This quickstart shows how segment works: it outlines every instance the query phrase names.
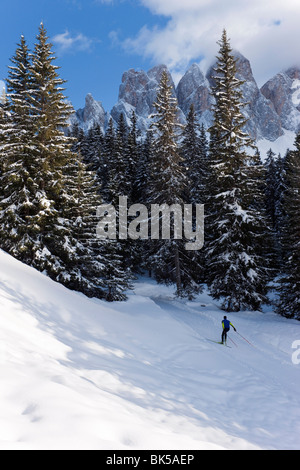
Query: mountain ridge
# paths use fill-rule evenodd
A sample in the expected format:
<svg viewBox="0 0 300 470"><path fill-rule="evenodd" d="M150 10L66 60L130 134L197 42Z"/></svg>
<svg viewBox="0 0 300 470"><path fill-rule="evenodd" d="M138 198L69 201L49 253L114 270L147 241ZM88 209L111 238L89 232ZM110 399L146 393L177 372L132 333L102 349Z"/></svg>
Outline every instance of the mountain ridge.
<svg viewBox="0 0 300 470"><path fill-rule="evenodd" d="M116 124L122 112L127 123L130 124L132 112L136 113L138 129L144 134L150 125L150 117L154 110L153 104L155 100L157 89L163 70L168 73L173 90L173 95L177 98L179 110L179 122L185 125L187 113L193 103L200 124L207 128L212 124L213 117L212 108L214 101L211 91L213 83L213 64L205 75L197 63L193 63L175 86L172 76L166 65L162 64L152 67L149 71L130 69L123 74L119 90L118 100L109 112L104 109L101 101L96 101L90 93L86 96L85 107L76 111L72 121L77 123L86 133L96 122L104 132L111 117ZM248 120L245 129L256 142L269 142L271 147L276 141L281 142L287 134L289 141L293 140L293 135L300 131L300 67L295 66L278 73L259 88L253 74L250 61L239 52L234 50L234 54L237 61L237 77L244 82L241 87L245 104L243 113Z"/></svg>

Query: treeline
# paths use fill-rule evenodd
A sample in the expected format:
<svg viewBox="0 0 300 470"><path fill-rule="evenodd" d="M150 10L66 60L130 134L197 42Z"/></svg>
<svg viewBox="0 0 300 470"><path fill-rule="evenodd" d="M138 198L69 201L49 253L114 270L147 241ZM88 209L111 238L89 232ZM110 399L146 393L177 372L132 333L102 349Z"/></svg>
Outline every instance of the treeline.
<svg viewBox="0 0 300 470"><path fill-rule="evenodd" d="M23 262L30 265L71 289L83 292L87 295L110 300L122 300L126 298L125 293L129 286L129 275L123 264L119 249L113 241L98 243L95 236L95 224L96 209L102 202L95 174L88 170L80 155L72 150L73 140L65 135L64 129L73 110L66 100L63 91L64 80L60 79L46 31L42 23L40 27L34 51L30 52L23 36L9 67L7 83L7 100L1 110L0 125L0 244L1 248Z"/></svg>
<svg viewBox="0 0 300 470"><path fill-rule="evenodd" d="M253 142L244 131L245 121L242 111L241 81L236 78L236 62L225 30L219 43L220 48L214 73L214 122L209 130L200 127L193 106L188 114L186 126L179 126L177 119L178 109L167 74L163 73L154 105L156 111L146 136L139 135L134 112L128 124L121 114L117 126L111 119L104 134L97 123L85 134L76 124L66 131L66 124L73 110L66 102L54 58L45 29L41 24L34 51L30 53L23 36L12 60L7 81L7 100L0 110L0 247L20 260L38 269L69 288L107 300L124 300L134 276L147 270L158 282L175 284L177 295L191 298L201 291L202 284L207 284L211 294L227 311L258 310L269 301L270 286L278 285L277 311L282 315L300 319L300 230L299 223L300 193L300 136L296 140L296 151L288 151L283 158L275 156L271 149L264 164ZM205 204L205 245L201 251L186 251L184 239L132 240L100 240L96 238L97 207L104 203L111 204L117 209L120 196L126 196L129 204Z"/></svg>

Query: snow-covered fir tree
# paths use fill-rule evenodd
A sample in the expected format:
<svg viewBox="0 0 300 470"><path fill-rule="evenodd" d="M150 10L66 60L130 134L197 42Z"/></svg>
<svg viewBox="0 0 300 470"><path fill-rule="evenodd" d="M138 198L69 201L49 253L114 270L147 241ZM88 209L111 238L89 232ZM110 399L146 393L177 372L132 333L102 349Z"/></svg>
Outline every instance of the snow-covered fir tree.
<svg viewBox="0 0 300 470"><path fill-rule="evenodd" d="M84 161L88 166L88 168L94 171L100 175L101 173L101 158L103 142L104 137L101 129L99 123L94 123L92 127L88 131L81 144L81 150L83 159L84 157Z"/></svg>
<svg viewBox="0 0 300 470"><path fill-rule="evenodd" d="M203 125L200 127L197 121L197 117L195 112L194 105L191 105L187 118L187 123L183 131L183 137L180 149L184 160L184 164L186 171L188 193L187 194L187 200L191 203L205 203L207 196L206 183L208 175L208 144L204 127Z"/></svg>
<svg viewBox="0 0 300 470"><path fill-rule="evenodd" d="M0 240L1 247L19 259L46 273L52 278L72 289L81 291L88 295L117 300L126 298L124 291L129 287L127 273L120 265L120 256L115 254L115 248L110 241L101 242L96 236L96 211L101 202L95 173L87 169L80 156L81 145L84 138L81 131L77 128L77 143L62 130L67 127L67 120L72 111L63 94L63 80L59 78L52 51L44 26L41 24L34 53L30 55L24 38L22 37L9 71L8 86L8 102L1 107L0 124Z"/></svg>
<svg viewBox="0 0 300 470"><path fill-rule="evenodd" d="M110 175L113 170L114 155L116 146L116 134L112 118L110 118L106 131L103 137L103 143L101 149L101 154L99 162L101 167L97 173L100 180L101 193L102 197L105 202L111 202L110 185ZM85 155L83 151L83 158Z"/></svg>
<svg viewBox="0 0 300 470"><path fill-rule="evenodd" d="M130 177L131 169L128 152L128 128L123 113L122 113L119 118L114 142L112 141L113 135L110 129L109 130L107 142L109 146L108 150L109 154L109 160L108 165L109 169L107 186L109 195L109 200L113 205L117 206L119 201L119 196L127 196L130 200L131 190L131 181Z"/></svg>
<svg viewBox="0 0 300 470"><path fill-rule="evenodd" d="M267 153L267 157L265 162L266 170L266 194L267 212L271 220L272 224L272 228L275 229L276 223L276 186L277 182L276 173L276 156L271 147Z"/></svg>
<svg viewBox="0 0 300 470"><path fill-rule="evenodd" d="M139 202L145 203L148 199L148 188L150 180L150 161L152 161L152 157L154 149L154 144L153 131L149 128L144 139L141 143L139 160L136 172L136 189L139 196Z"/></svg>
<svg viewBox="0 0 300 470"><path fill-rule="evenodd" d="M104 155L106 178L104 182L102 190L104 199L115 207L116 212L117 226L117 240L110 245L109 251L116 261L123 267L124 271L130 273L134 256L134 248L130 239L126 240L119 240L119 197L128 197L128 205L131 205L131 199L132 187L130 158L128 150L128 134L129 130L124 118L124 114L121 114L118 121L117 129L115 130L111 119L104 139ZM112 280L112 274L109 274Z"/></svg>
<svg viewBox="0 0 300 470"><path fill-rule="evenodd" d="M39 209L31 220L36 231L38 243L33 246L31 264L38 269L46 272L51 277L67 285L71 277L67 267L71 265L71 259L74 255L67 242L70 236L68 227L61 223L59 210L62 204L64 188L63 183L63 170L67 165L67 161L72 161L73 155L71 149L72 141L64 134L63 129L67 124L67 120L73 111L70 105L66 101L62 86L66 82L58 76L58 67L54 64L55 58L52 52L52 46L48 39L45 27L41 23L30 67L31 81L30 104L34 135L31 144L31 153L34 160L35 175L34 182L36 189L35 199Z"/></svg>
<svg viewBox="0 0 300 470"><path fill-rule="evenodd" d="M141 152L140 145L138 140L139 136L139 133L137 129L137 120L135 112L133 110L131 117L130 128L129 126L127 145L128 164L129 168L128 174L130 182L130 193L129 197L130 203L141 203L142 201L139 191L138 178L139 180L139 166L141 163Z"/></svg>
<svg viewBox="0 0 300 470"><path fill-rule="evenodd" d="M72 288L80 291L91 297L96 297L111 301L116 300L126 300L125 291L129 289L129 274L122 264L122 258L117 251L117 242L113 240L98 240L96 230L98 220L97 215L97 208L103 203L99 191L99 181L95 171L88 170L79 153L70 165L68 164L67 170L64 174L66 192L61 213L65 218L65 224L70 227L70 231L76 242L75 250L76 256L72 268L78 271L79 276L73 279Z"/></svg>
<svg viewBox="0 0 300 470"><path fill-rule="evenodd" d="M152 115L152 122L151 126L154 136L154 151L152 156L150 180L148 190L149 198L152 202L169 204L169 205L183 202L182 196L186 182L186 177L182 166L183 160L179 151L178 138L180 126L177 120L178 107L177 106L177 101L172 92L172 86L169 82L169 77L166 71L163 71L158 90L156 101L154 105L156 113Z"/></svg>
<svg viewBox="0 0 300 470"><path fill-rule="evenodd" d="M75 251L76 241L72 236L70 228L61 215L62 200L64 192L63 177L63 169L72 158L71 143L63 134L61 127L66 125L66 120L70 113L70 107L66 105L60 86L63 82L59 78L56 72L57 68L52 64L53 58L44 27L41 25L35 50L31 61L26 43L23 37L12 60L12 65L9 70L8 86L9 114L14 133L6 135L6 142L1 148L1 158L3 162L3 173L1 177L2 194L0 220L1 247L24 262L33 266L66 285L72 285L74 278L79 278L78 269L72 269L76 261Z"/></svg>
<svg viewBox="0 0 300 470"><path fill-rule="evenodd" d="M266 198L266 211L269 218L272 236L273 265L276 272L280 270L282 256L281 255L282 250L281 243L281 237L280 232L282 213L282 185L281 181L282 175L282 160L279 155L278 159L272 149L269 149L265 162L266 174L266 182L265 186Z"/></svg>
<svg viewBox="0 0 300 470"><path fill-rule="evenodd" d="M276 165L276 175L275 198L275 216L276 252L278 263L279 269L283 264L284 254L285 250L283 241L284 237L283 231L286 224L286 219L287 215L285 211L285 205L284 201L288 183L287 174L287 162L288 164L287 156L290 150L288 150L283 158L280 153L275 161Z"/></svg>
<svg viewBox="0 0 300 470"><path fill-rule="evenodd" d="M215 99L213 124L211 128L210 175L208 215L205 233L208 239L206 249L208 270L207 274L210 291L214 298L222 300L222 308L227 311L253 310L260 309L262 303L267 302L267 285L269 278L265 258L262 249L269 231L260 200L262 196L261 187L263 179L262 166L253 164L253 144L249 136L243 130L246 120L241 112L242 105L242 95L240 89L242 83L236 76L236 60L232 52L225 29L219 43L220 47L213 78L214 82L213 93Z"/></svg>
<svg viewBox="0 0 300 470"><path fill-rule="evenodd" d="M205 130L203 125L199 126L193 104L191 106L187 118L187 123L183 130L182 141L180 147L187 179L185 200L191 204L206 204L208 197L207 191L208 171L208 143ZM204 271L205 263L203 249L189 254L190 257L193 257L193 263L191 266L197 267L198 276L197 277L199 281L204 282ZM195 220L192 228L195 228Z"/></svg>
<svg viewBox="0 0 300 470"><path fill-rule="evenodd" d="M83 162L80 154L74 154L73 160L67 163L65 171L63 171L64 189L60 211L60 221L68 230L65 245L70 251L68 267L69 275L68 287L74 290L80 291L91 297L105 298L104 286L101 280L101 272L103 271L105 261L100 252L96 235L97 220L96 215L97 208L102 202L98 191L96 175L93 171L88 171L86 166Z"/></svg>
<svg viewBox="0 0 300 470"><path fill-rule="evenodd" d="M33 152L34 124L29 96L32 89L32 79L30 71L30 57L29 50L23 35L11 60L12 64L9 68L7 83L7 100L2 110L2 117L0 126L1 140L0 152L1 172L0 188L1 193L0 208L0 242L2 248L24 262L31 264L33 257L33 249L39 249L38 232L34 220L40 209L39 202L38 186L36 182L38 171L35 154Z"/></svg>
<svg viewBox="0 0 300 470"><path fill-rule="evenodd" d="M296 150L292 151L288 151L285 160L285 188L282 203L285 216L282 220L283 224L281 228L282 237L283 257L282 276L279 289L280 298L278 303L277 310L283 316L300 320L300 221L299 217L300 211L300 134L298 134L295 143Z"/></svg>
<svg viewBox="0 0 300 470"><path fill-rule="evenodd" d="M179 125L177 119L177 101L172 94L172 87L169 82L168 74L163 71L157 94L157 98L154 104L156 112L152 117L152 127L154 139L153 144L153 150L149 164L150 173L149 175L148 200L151 204L166 205L170 206L177 204L183 207L187 181L182 157L179 151ZM169 240L150 240L150 265L155 277L159 282L176 283L178 296L190 295L198 291L199 287L195 279L195 272L190 254L185 248L184 240L174 238L172 232ZM174 221L173 213L171 213L172 224ZM160 231L160 239L162 234Z"/></svg>

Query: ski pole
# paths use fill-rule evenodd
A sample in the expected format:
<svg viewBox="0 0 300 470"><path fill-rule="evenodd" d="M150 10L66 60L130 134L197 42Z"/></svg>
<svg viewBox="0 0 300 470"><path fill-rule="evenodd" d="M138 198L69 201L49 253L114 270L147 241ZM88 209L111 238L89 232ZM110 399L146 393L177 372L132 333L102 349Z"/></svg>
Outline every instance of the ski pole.
<svg viewBox="0 0 300 470"><path fill-rule="evenodd" d="M239 336L243 338L241 339L244 339L247 343L253 347L255 346L250 342L238 332L236 331Z"/></svg>
<svg viewBox="0 0 300 470"><path fill-rule="evenodd" d="M236 343L228 336L229 340L237 347L238 347Z"/></svg>

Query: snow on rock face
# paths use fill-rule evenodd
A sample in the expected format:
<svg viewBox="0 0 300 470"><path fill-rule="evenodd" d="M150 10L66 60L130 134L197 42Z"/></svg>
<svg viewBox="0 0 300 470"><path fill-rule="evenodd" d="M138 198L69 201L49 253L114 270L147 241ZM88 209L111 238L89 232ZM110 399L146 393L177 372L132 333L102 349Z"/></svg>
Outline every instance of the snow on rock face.
<svg viewBox="0 0 300 470"><path fill-rule="evenodd" d="M254 78L249 60L245 58L242 54L236 52L235 55L238 60L237 66L238 72L237 74L238 78L246 81L241 87L245 103L248 103L244 109L244 114L249 120L246 126L246 128L250 135L256 140L261 138L265 138L273 142L283 134L282 128L279 116L277 114L271 101L268 100L260 91Z"/></svg>
<svg viewBox="0 0 300 470"><path fill-rule="evenodd" d="M297 132L300 130L300 68L296 67L293 67L276 75L267 82L261 89L262 94L273 103L275 109L281 121L282 125L285 129Z"/></svg>
<svg viewBox="0 0 300 470"><path fill-rule="evenodd" d="M149 77L145 71L138 71L131 69L123 74L122 81L119 91L119 101L122 100L130 105L135 108L137 114L145 116L151 113L152 102L149 99L149 95L148 91L149 87Z"/></svg>
<svg viewBox="0 0 300 470"><path fill-rule="evenodd" d="M211 109L214 100L211 94L210 86L209 82L202 72L197 64L193 64L182 78L178 84L177 91L177 95L178 103L183 112L187 115L192 104L193 104L196 112L199 116L202 123L208 127L211 125L213 117Z"/></svg>
<svg viewBox="0 0 300 470"><path fill-rule="evenodd" d="M296 108L300 110L300 81L299 79L295 79L292 84L292 85L291 89L294 90L292 96L292 100L293 104Z"/></svg>
<svg viewBox="0 0 300 470"><path fill-rule="evenodd" d="M122 81L119 90L119 100L113 108L111 112L113 119L117 122L121 113L123 113L127 122L129 122L133 111L135 111L137 118L137 126L140 130L145 131L148 129L150 122L150 115L156 111L153 105L156 99L158 87L164 70L168 73L170 83L173 89L173 96L176 96L175 87L172 77L170 73L165 65L158 65L149 70L146 74L144 70L138 71L131 69L123 74ZM180 113L179 119L181 123L185 121L183 113Z"/></svg>
<svg viewBox="0 0 300 470"><path fill-rule="evenodd" d="M273 103L263 95L259 89L255 80L249 60L237 51L234 51L235 58L237 59L237 78L245 82L241 86L243 100L246 105L242 110L243 115L248 119L245 129L254 140L265 139L273 142L281 136L283 132L280 119L274 108ZM211 87L214 83L212 77L214 64L209 70L207 74Z"/></svg>
<svg viewBox="0 0 300 470"><path fill-rule="evenodd" d="M112 108L111 113L105 112L101 103L88 94L84 108L77 111L72 120L77 122L86 132L96 121L104 131L111 116L116 123L122 112L129 125L133 110L136 114L138 128L144 134L149 127L151 114L155 111L153 105L163 70L167 70L173 89L173 94L177 97L179 108L179 123L184 124L191 105L193 104L200 121L207 129L212 123L213 115L212 110L213 98L211 92L211 87L213 83L212 75L213 71L211 66L205 77L198 64L192 64L179 82L177 87L175 87L171 74L165 65L158 65L147 71L130 69L123 74L117 103ZM278 74L270 80L259 90L252 72L251 65L248 59L235 50L234 55L238 59L237 66L238 78L245 81L241 88L246 105L242 111L248 120L246 130L255 141L263 140L268 141L276 153L276 142L288 131L297 132L300 128L300 68L294 67Z"/></svg>
<svg viewBox="0 0 300 470"><path fill-rule="evenodd" d="M90 93L86 95L85 103L85 107L83 109L79 109L76 113L75 121L77 119L84 131L88 131L92 127L94 123L100 124L100 126L103 130L105 128L108 121L108 117L100 101L96 101Z"/></svg>

